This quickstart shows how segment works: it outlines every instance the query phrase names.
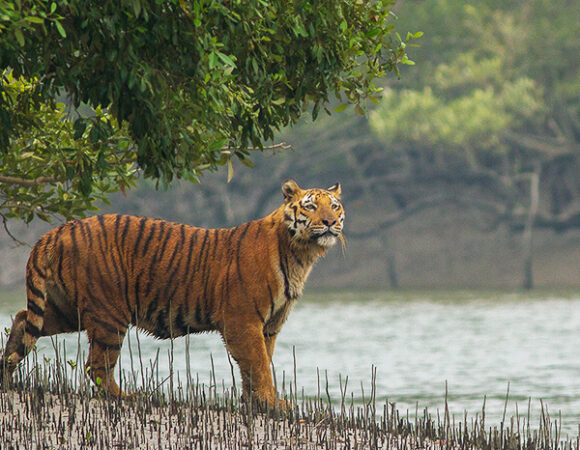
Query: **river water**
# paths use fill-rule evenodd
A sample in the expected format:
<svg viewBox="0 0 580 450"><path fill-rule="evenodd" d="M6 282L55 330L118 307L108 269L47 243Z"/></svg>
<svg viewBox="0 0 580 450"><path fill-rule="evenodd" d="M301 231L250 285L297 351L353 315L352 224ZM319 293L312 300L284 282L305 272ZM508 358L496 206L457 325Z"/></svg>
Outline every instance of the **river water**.
<svg viewBox="0 0 580 450"><path fill-rule="evenodd" d="M319 387L326 397L326 378L331 399L339 404L341 396L340 382L348 377L347 398L359 403L370 395L373 366L376 368L376 398L378 403L395 402L400 413L414 416L417 408L421 416L425 407L435 416L444 412L446 384L450 414L462 422L465 411L470 418L480 415L485 398L486 426L498 425L502 419L508 389L506 417L527 416L530 407L532 427L538 424L542 404L552 418L562 417L563 436L577 436L580 423L580 294L477 292L362 292L345 293L311 293L299 301L279 336L274 357L276 376L279 386L293 384L295 369L297 389L307 397L316 397ZM191 372L203 383L209 386L212 360L218 385L232 386L232 373L224 347L217 334L205 334L174 340L172 365L182 381ZM162 379L169 375L171 343L160 341L139 333L141 359L148 368L159 350L158 376ZM10 317L25 304L24 295L0 294L0 330L11 325ZM134 368L138 369L135 331L131 335L131 353L126 339L121 360L122 367L130 368L132 355ZM79 338L73 334L64 339L68 355L76 355L78 342L86 350L86 337ZM54 357L53 345L48 337L38 341L39 352L49 358ZM235 375L239 387L239 376L236 369Z"/></svg>

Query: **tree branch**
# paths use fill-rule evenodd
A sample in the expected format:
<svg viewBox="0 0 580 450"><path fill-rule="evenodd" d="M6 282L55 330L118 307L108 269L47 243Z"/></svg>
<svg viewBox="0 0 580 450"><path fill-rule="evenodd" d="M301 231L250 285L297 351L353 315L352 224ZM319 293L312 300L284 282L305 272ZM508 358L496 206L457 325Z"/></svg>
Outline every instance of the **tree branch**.
<svg viewBox="0 0 580 450"><path fill-rule="evenodd" d="M445 204L459 204L486 211L501 216L505 216L505 212L502 204L488 201L479 201L475 199L464 200L454 195L438 195L421 199L398 211L390 214L384 220L377 224L369 230L361 231L348 232L349 237L363 238L367 238L372 236L382 230L389 228L402 222L415 214L427 209L436 207Z"/></svg>
<svg viewBox="0 0 580 450"><path fill-rule="evenodd" d="M7 222L7 218L2 214L0 214L1 219L2 217L3 226L6 232L11 239L19 245L22 246L27 246L31 248L32 248L31 245L25 242L21 241L12 234L8 227Z"/></svg>
<svg viewBox="0 0 580 450"><path fill-rule="evenodd" d="M15 184L23 186L34 186L51 183L57 181L57 179L53 177L40 177L33 179L27 179L16 177L4 176L0 175L0 183L9 184Z"/></svg>
<svg viewBox="0 0 580 450"><path fill-rule="evenodd" d="M289 145L284 142L279 143L271 145L260 148L252 147L248 147L247 150L283 150L292 149L292 145ZM222 147L221 150L236 150L239 148L235 147Z"/></svg>
<svg viewBox="0 0 580 450"><path fill-rule="evenodd" d="M521 134L522 133L507 132L505 138L510 142L519 145L531 150L534 150L549 156L554 156L573 153L573 144L562 138L551 138L543 136L537 136Z"/></svg>

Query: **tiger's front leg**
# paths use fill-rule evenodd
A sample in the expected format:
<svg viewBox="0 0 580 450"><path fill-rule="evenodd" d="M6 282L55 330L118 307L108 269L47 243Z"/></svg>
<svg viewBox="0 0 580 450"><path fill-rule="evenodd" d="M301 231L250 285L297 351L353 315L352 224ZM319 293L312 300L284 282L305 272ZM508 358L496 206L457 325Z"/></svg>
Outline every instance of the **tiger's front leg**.
<svg viewBox="0 0 580 450"><path fill-rule="evenodd" d="M251 394L263 405L268 404L270 407L277 406L275 389L273 384L270 366L270 358L267 351L264 337L261 325L252 324L228 325L223 333L224 340L228 351L236 361L239 366L242 378L243 392L243 397L248 400Z"/></svg>
<svg viewBox="0 0 580 450"><path fill-rule="evenodd" d="M272 361L277 334L278 333L266 333L264 334L266 349L270 362Z"/></svg>

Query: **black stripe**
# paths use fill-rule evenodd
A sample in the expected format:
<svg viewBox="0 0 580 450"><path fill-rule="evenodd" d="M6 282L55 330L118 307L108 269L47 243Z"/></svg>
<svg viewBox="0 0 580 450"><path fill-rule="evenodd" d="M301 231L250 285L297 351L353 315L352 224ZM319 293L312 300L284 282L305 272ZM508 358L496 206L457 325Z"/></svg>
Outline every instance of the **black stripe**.
<svg viewBox="0 0 580 450"><path fill-rule="evenodd" d="M124 248L126 238L128 230L132 217L130 216L122 216L126 219L123 228L121 235L121 246Z"/></svg>
<svg viewBox="0 0 580 450"><path fill-rule="evenodd" d="M173 228L170 228L167 232L165 236L165 238L161 247L160 253L159 254L159 258L162 259L166 249L168 243L170 239L171 235L173 231ZM161 234L163 231L162 229L160 232L160 237L161 239Z"/></svg>
<svg viewBox="0 0 580 450"><path fill-rule="evenodd" d="M196 274L195 270L191 266L194 253L197 255L197 251L193 252L196 245L199 229L193 229L189 240L190 244L188 254L187 261L183 268L185 272L184 272L183 276L185 280L184 285L186 289L190 288L193 284Z"/></svg>
<svg viewBox="0 0 580 450"><path fill-rule="evenodd" d="M169 229L166 235L162 246L158 246L153 257L149 263L149 279L145 291L145 295L147 298L150 294L155 280L155 271L157 268L157 262L162 259L164 253L169 240L172 233L172 229ZM160 234L159 238L161 238L162 230L160 228Z"/></svg>
<svg viewBox="0 0 580 450"><path fill-rule="evenodd" d="M275 304L273 294L271 287L269 283L267 283L267 286L270 298L270 319L271 319L274 313Z"/></svg>
<svg viewBox="0 0 580 450"><path fill-rule="evenodd" d="M180 304L173 322L174 322L174 328L180 332L182 334L187 334L187 328L184 320L183 309L183 304Z"/></svg>
<svg viewBox="0 0 580 450"><path fill-rule="evenodd" d="M133 250L133 254L136 254L137 252L138 247L142 237L145 225L145 223L147 219L146 218L142 218L140 219L139 230L137 236L135 240L135 245Z"/></svg>
<svg viewBox="0 0 580 450"><path fill-rule="evenodd" d="M37 316L42 317L44 317L44 309L35 303L32 299L28 299L27 308L27 309L33 313Z"/></svg>
<svg viewBox="0 0 580 450"><path fill-rule="evenodd" d="M34 256L30 258L32 259L32 265L37 274L41 276L39 277L45 278L45 275L38 265L38 252L39 254L38 246L36 246L34 252Z"/></svg>
<svg viewBox="0 0 580 450"><path fill-rule="evenodd" d="M56 252L59 258L57 266L57 276L62 287L66 286L65 285L62 273L63 269L63 261L64 257L63 252L64 254L63 244L61 240L59 243L59 248Z"/></svg>
<svg viewBox="0 0 580 450"><path fill-rule="evenodd" d="M75 257L78 258L79 254L78 241L77 243L76 228L77 222L72 222L70 228L70 234L72 243L72 247Z"/></svg>
<svg viewBox="0 0 580 450"><path fill-rule="evenodd" d="M158 306L158 296L159 292L158 292L154 299L149 304L147 310L145 314L145 319L149 322L153 322L153 315L156 310L157 310Z"/></svg>
<svg viewBox="0 0 580 450"><path fill-rule="evenodd" d="M286 266L285 265L283 259L283 254L281 246L281 242L279 242L279 251L280 269L283 275L284 281L284 292L287 299L290 299L289 283Z"/></svg>
<svg viewBox="0 0 580 450"><path fill-rule="evenodd" d="M212 253L212 259L214 259L215 258L219 242L220 236L220 231L218 230L214 230L214 245Z"/></svg>
<svg viewBox="0 0 580 450"><path fill-rule="evenodd" d="M155 329L154 333L157 337L164 338L170 338L171 336L168 329L166 318L166 314L164 310L160 309L157 316L157 325Z"/></svg>
<svg viewBox="0 0 580 450"><path fill-rule="evenodd" d="M140 303L140 284L142 275L141 271L136 277L134 287L135 305L136 303L137 308L139 307Z"/></svg>
<svg viewBox="0 0 580 450"><path fill-rule="evenodd" d="M152 239L157 227L157 223L153 223L149 230L149 232L142 250L142 256L145 256L147 252Z"/></svg>
<svg viewBox="0 0 580 450"><path fill-rule="evenodd" d="M93 311L98 310L99 305L102 311L98 314L104 314L108 318L113 320L117 323L119 328L126 328L130 318L127 318L125 322L116 317L115 312L121 312L117 310L113 312L109 309L110 304L100 298L94 294L88 286L86 286L86 294L88 299L91 305L97 307ZM90 315L94 318L97 314L94 312Z"/></svg>
<svg viewBox="0 0 580 450"><path fill-rule="evenodd" d="M16 347L15 352L20 356L25 356L27 352L26 349L24 342L22 342ZM7 361L8 364L11 361Z"/></svg>
<svg viewBox="0 0 580 450"><path fill-rule="evenodd" d="M258 308L257 302L255 298L254 300L254 304L255 310L259 317L263 325L265 323L265 319L262 314Z"/></svg>
<svg viewBox="0 0 580 450"><path fill-rule="evenodd" d="M124 216L117 214L115 224L115 243L116 255L118 259L118 263L114 263L115 268L121 272L118 285L120 292L124 297L127 308L131 313L132 317L131 323L134 323L135 312L132 304L129 298L129 279L126 265L123 260L123 251L120 246L119 239L119 230L121 222L126 216Z"/></svg>
<svg viewBox="0 0 580 450"><path fill-rule="evenodd" d="M225 297L226 303L226 305L228 301L230 296L230 277L231 267L233 262L233 258L231 256L229 259L228 266L226 271L226 275L225 286L224 285L225 292L221 297L218 311L222 311L222 305Z"/></svg>
<svg viewBox="0 0 580 450"><path fill-rule="evenodd" d="M124 335L126 331L126 327L117 327L110 323L105 321L98 318L93 315L92 320L92 321L100 326L100 328L114 334Z"/></svg>
<svg viewBox="0 0 580 450"><path fill-rule="evenodd" d="M68 329L73 330L77 330L78 328L78 319L75 318L74 322L69 318L67 314L65 314L55 302L51 301L50 302L50 297L48 301L50 307L55 313L56 316L60 319L64 321Z"/></svg>
<svg viewBox="0 0 580 450"><path fill-rule="evenodd" d="M35 338L39 338L41 335L41 331L38 327L31 323L32 322L27 321L26 324L26 332Z"/></svg>
<svg viewBox="0 0 580 450"><path fill-rule="evenodd" d="M259 220L258 223L256 232L255 237L257 238L261 232L262 227L263 223L263 220Z"/></svg>
<svg viewBox="0 0 580 450"><path fill-rule="evenodd" d="M84 222L86 221L80 221L79 223L81 230L81 234L84 239L89 241L89 245L92 249L93 244L92 235L90 229L86 223Z"/></svg>
<svg viewBox="0 0 580 450"><path fill-rule="evenodd" d="M176 243L172 254L169 260L168 265L169 268L173 266L174 261L178 251L182 250L183 246L183 240L181 237Z"/></svg>
<svg viewBox="0 0 580 450"><path fill-rule="evenodd" d="M207 286L206 269L207 271L207 257L209 253L206 249L206 246L210 232L208 229L204 229L204 237L200 251L198 253L198 258L194 272L196 276L201 268L201 277L200 281L203 282L203 289L198 295L196 301L196 319L199 324L205 324L205 320L202 319L201 306L201 299L207 300L207 294L205 290ZM206 260L205 264L203 263L204 259Z"/></svg>
<svg viewBox="0 0 580 450"><path fill-rule="evenodd" d="M98 221L101 226L102 234L103 240L104 238L105 247L108 247L108 235L104 220L104 216L103 215L99 215L98 217L97 215Z"/></svg>
<svg viewBox="0 0 580 450"><path fill-rule="evenodd" d="M90 340L91 345L95 344L101 348L101 349L106 350L112 349L115 350L120 351L121 347L122 347L122 343L118 343L112 344L104 342L99 339L95 338L94 338ZM98 370L98 368L91 367L92 370ZM112 365L108 367L110 368L116 364L111 364ZM105 365L103 368L108 369Z"/></svg>
<svg viewBox="0 0 580 450"><path fill-rule="evenodd" d="M116 241L118 247L118 235L120 224L120 223L122 216L116 213L115 218L114 230L114 234Z"/></svg>
<svg viewBox="0 0 580 450"><path fill-rule="evenodd" d="M201 266L201 261L203 260L204 250L207 243L208 236L209 234L209 230L204 228L203 233L204 231L204 236L203 240L202 245L198 253L198 258L195 270L196 274Z"/></svg>
<svg viewBox="0 0 580 450"><path fill-rule="evenodd" d="M203 320L201 311L201 307L199 299L198 298L196 303L195 310L195 314L196 324L199 325L205 325L205 323Z"/></svg>
<svg viewBox="0 0 580 450"><path fill-rule="evenodd" d="M212 297L209 290L209 283L212 276L211 266L209 260L211 242L212 242L210 237L210 243L205 253L202 258L206 257L202 266L203 293L204 307L206 319L209 315L209 302ZM217 230L209 230L213 236Z"/></svg>
<svg viewBox="0 0 580 450"><path fill-rule="evenodd" d="M193 232L190 237L189 242L190 246L189 247L186 265L184 269L188 270L191 264L192 254L193 256L193 250L195 246L196 238L196 234L197 233Z"/></svg>
<svg viewBox="0 0 580 450"><path fill-rule="evenodd" d="M40 298L44 298L44 293L34 286L30 277L27 277L26 281L26 285L31 294L35 296Z"/></svg>
<svg viewBox="0 0 580 450"><path fill-rule="evenodd" d="M303 262L301 260L297 255L293 254L293 257L296 262L297 262L300 267L303 267Z"/></svg>
<svg viewBox="0 0 580 450"><path fill-rule="evenodd" d="M102 258L101 260L104 267L106 278L104 276L98 263L94 265L98 268L98 273L101 280L101 288L104 293L104 287L112 287L120 285L114 282L111 284L110 279L114 270L115 276L115 280L120 280L119 264L116 264L114 260L114 254L109 247L108 242L108 231L104 226L104 222L100 219L104 216L98 216L100 222L102 227L102 233L98 237L99 251ZM112 265L113 270L110 269Z"/></svg>

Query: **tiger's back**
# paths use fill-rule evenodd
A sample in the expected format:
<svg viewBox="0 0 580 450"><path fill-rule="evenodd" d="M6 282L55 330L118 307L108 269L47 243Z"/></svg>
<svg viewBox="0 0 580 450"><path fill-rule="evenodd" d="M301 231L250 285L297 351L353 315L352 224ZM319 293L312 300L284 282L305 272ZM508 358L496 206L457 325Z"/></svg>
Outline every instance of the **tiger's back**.
<svg viewBox="0 0 580 450"><path fill-rule="evenodd" d="M10 374L40 336L86 329L90 344L87 365L90 377L114 395L122 394L112 375L128 325L132 324L160 338L170 338L190 333L217 330L222 334L228 350L239 364L246 395L252 388L260 400L273 402L274 395L269 366L277 334L301 291L314 262L327 249L326 241L341 231L327 231L314 239L306 238L299 206L304 193L294 182L286 182L286 203L268 216L230 229L206 229L155 219L125 215L103 215L70 222L46 233L33 248L27 267L27 286L28 308L17 313L0 367L0 373ZM323 212L328 218L336 212L328 206ZM338 229L338 218L334 217L332 226Z"/></svg>

